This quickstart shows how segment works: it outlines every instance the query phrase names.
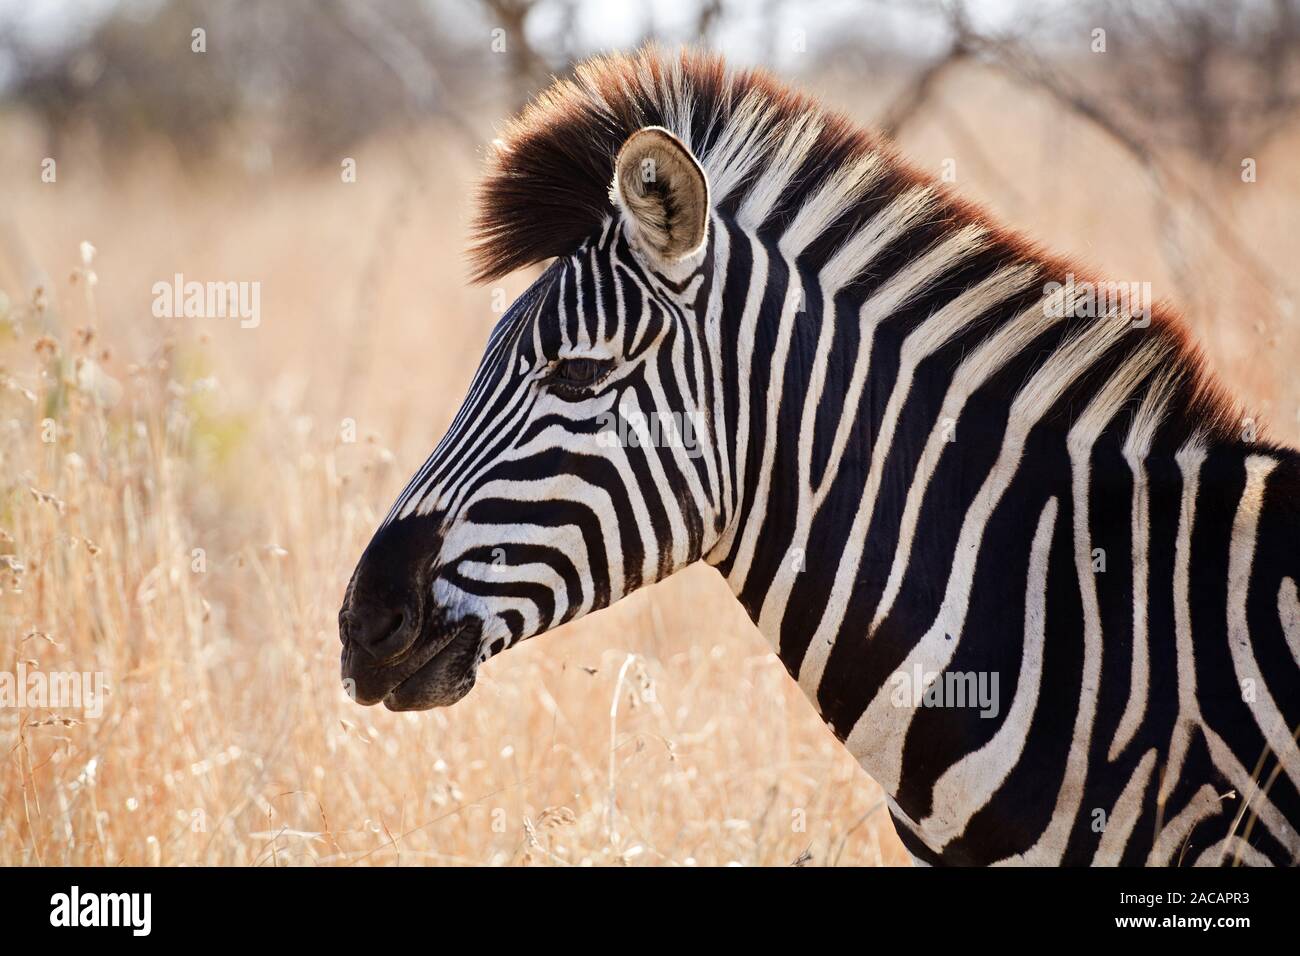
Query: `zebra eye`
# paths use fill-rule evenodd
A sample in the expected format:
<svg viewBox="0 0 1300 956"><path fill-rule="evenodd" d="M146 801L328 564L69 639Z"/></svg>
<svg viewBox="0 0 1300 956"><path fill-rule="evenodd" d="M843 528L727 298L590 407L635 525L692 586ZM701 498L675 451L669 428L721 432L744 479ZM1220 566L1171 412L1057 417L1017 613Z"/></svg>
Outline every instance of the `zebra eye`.
<svg viewBox="0 0 1300 956"><path fill-rule="evenodd" d="M548 377L548 382L569 390L579 390L593 387L613 368L613 361L587 358L569 358L556 361Z"/></svg>

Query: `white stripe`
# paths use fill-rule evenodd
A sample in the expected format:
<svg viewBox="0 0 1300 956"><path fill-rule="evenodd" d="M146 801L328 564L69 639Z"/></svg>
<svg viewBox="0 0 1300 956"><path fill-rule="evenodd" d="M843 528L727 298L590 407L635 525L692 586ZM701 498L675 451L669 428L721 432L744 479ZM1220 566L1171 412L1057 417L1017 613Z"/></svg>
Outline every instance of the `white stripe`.
<svg viewBox="0 0 1300 956"><path fill-rule="evenodd" d="M1159 341L1150 341L1139 347L1104 383L1070 431L1067 440L1072 472L1073 532L1075 566L1083 612L1084 655L1080 677L1079 702L1063 778L1051 822L1035 846L1044 861L1060 862L1080 808L1088 779L1088 758L1099 696L1103 650L1101 620L1092 561L1089 503L1092 449L1107 424L1131 393L1168 351Z"/></svg>
<svg viewBox="0 0 1300 956"><path fill-rule="evenodd" d="M989 802L1019 761L1023 751L1039 696L1046 622L1046 594L1051 545L1058 509L1057 498L1048 499L1041 513L1031 546L1025 598L1024 631L1021 663L1013 700L1001 727L984 746L960 759L941 776L934 786L931 814L919 824L928 844L939 850L962 834L975 814Z"/></svg>
<svg viewBox="0 0 1300 956"><path fill-rule="evenodd" d="M1280 584L1278 596L1278 613L1289 649L1298 666L1300 666L1300 593L1295 580L1289 577L1284 577Z"/></svg>
<svg viewBox="0 0 1300 956"><path fill-rule="evenodd" d="M1000 453L966 512L958 539L942 603L929 629L913 647L898 669L904 673L938 673L944 671L961 644L977 562L985 528L1018 470L1025 442L1031 430L1083 373L1117 341L1129 332L1129 319L1112 315L1078 331L1049 357L1013 400ZM885 790L894 791L900 783L903 747L916 707L894 705L887 683L876 695L854 727L845 745Z"/></svg>
<svg viewBox="0 0 1300 956"><path fill-rule="evenodd" d="M1162 828L1147 858L1146 865L1155 866L1180 865L1181 861L1181 852L1196 825L1206 819L1219 813L1221 809L1221 799L1210 785L1206 784L1199 788L1182 810Z"/></svg>
<svg viewBox="0 0 1300 956"><path fill-rule="evenodd" d="M884 165L877 154L864 154L835 169L823 182L814 194L802 202L789 226L784 230L779 241L779 248L792 264L801 251L824 233L826 229L856 204L860 199L880 178Z"/></svg>
<svg viewBox="0 0 1300 956"><path fill-rule="evenodd" d="M1166 371L1153 383L1133 420L1123 448L1123 454L1132 475L1133 490L1131 500L1132 647L1131 652L1129 694L1108 753L1108 761L1115 762L1131 741L1145 715L1149 684L1149 636L1148 632L1150 539L1150 489L1145 463L1175 383L1173 376Z"/></svg>
<svg viewBox="0 0 1300 956"><path fill-rule="evenodd" d="M535 583L543 586L553 595L555 604L549 626L554 627L560 622L575 596L569 594L563 579L550 564L535 563L516 565L463 561L457 567L458 573L466 579L488 584L501 583ZM534 634L541 628L540 607L530 598L519 595L504 596L493 595L490 599L499 614L503 604L508 604L523 616L522 634Z"/></svg>
<svg viewBox="0 0 1300 956"><path fill-rule="evenodd" d="M713 402L710 433L696 437L710 457L709 471L716 493L716 510L722 516L724 528L734 516L731 452L733 431L728 421L720 358L726 351L722 339L721 319L723 304L722 296L727 281L730 258L730 233L722 221L717 219L714 230L715 255L713 280L707 312L704 318L704 342L712 361L713 379ZM706 521L706 556L717 543L709 538L715 533L712 524Z"/></svg>
<svg viewBox="0 0 1300 956"><path fill-rule="evenodd" d="M1223 839L1207 848L1197 857L1194 867L1216 867L1224 865L1230 852L1235 861L1241 861L1251 867L1272 867L1273 863L1264 854L1252 847L1243 839L1234 835Z"/></svg>
<svg viewBox="0 0 1300 956"><path fill-rule="evenodd" d="M1200 727L1213 763L1221 771L1238 794L1243 795L1243 802L1234 821L1233 831L1248 813L1262 822L1276 840L1284 846L1291 855L1293 862L1300 861L1300 837L1293 826L1267 797L1267 793L1259 787L1257 778L1242 765L1234 753L1212 728L1202 723Z"/></svg>
<svg viewBox="0 0 1300 956"><path fill-rule="evenodd" d="M600 527L605 560L612 594L621 594L624 586L623 554L618 533L617 515L609 494L601 487L573 477L558 490L552 481L543 479L533 481L493 480L483 485L467 503L466 508L480 500L496 498L512 502L550 503L571 502L591 512ZM569 556L580 573L587 569L596 556L588 554L588 546L579 526L572 524L552 526L517 523L508 525L490 524L480 525L465 518L451 525L442 547L442 555L458 555L476 547L495 547L510 544L530 544L555 549ZM584 614L593 608L591 590L589 586L579 610Z"/></svg>
<svg viewBox="0 0 1300 956"><path fill-rule="evenodd" d="M1197 433L1174 455L1182 476L1179 523L1175 545L1174 596L1175 638L1178 709L1157 800L1163 806L1175 785L1180 782L1182 765L1199 718L1199 707L1196 696L1196 675L1190 601L1191 536L1194 527L1200 470L1206 457L1206 450L1201 436Z"/></svg>
<svg viewBox="0 0 1300 956"><path fill-rule="evenodd" d="M1259 522L1267 479L1277 465L1276 459L1252 454L1245 461L1246 481L1233 524L1229 556L1227 625L1229 646L1238 683L1266 741L1294 786L1300 790L1300 753L1294 735L1268 687L1253 651L1247 616L1247 604Z"/></svg>
<svg viewBox="0 0 1300 956"><path fill-rule="evenodd" d="M1073 287L1064 286L1026 309L982 342L959 366L949 386L938 417L921 454L905 501L893 558L882 596L870 628L873 633L889 613L902 585L918 523L921 505L932 476L948 443L948 422L957 422L970 396L1036 338L1074 310ZM857 573L857 560L841 563L835 586L836 592L851 585ZM833 641L833 632L826 636Z"/></svg>
<svg viewBox="0 0 1300 956"><path fill-rule="evenodd" d="M793 120L767 164L747 192L737 212L737 222L751 235L755 235L786 191L789 182L802 165L815 144L824 126L823 118L812 113L806 113Z"/></svg>
<svg viewBox="0 0 1300 956"><path fill-rule="evenodd" d="M796 508L796 522L790 545L768 592L758 619L760 630L776 640L794 582L805 564L798 559L808 552L811 525L828 497L852 428L860 412L861 393L867 377L875 331L879 324L893 315L935 279L982 248L983 229L972 229L957 233L896 274L862 304L859 310L860 338L859 358L845 396L842 413L821 485L812 487L812 457L817 414L821 401L833 330L824 322L814 368L814 384L805 398L798 447L799 497ZM1030 270L1012 268L999 273L956 298L923 325L949 330L951 335L1033 278ZM913 349L903 357L908 364L901 369L874 447L857 513L869 521L881 482L884 458L892 444L893 432L916 365L924 355L916 355L919 330L908 337ZM856 522L849 539L854 540L858 527Z"/></svg>
<svg viewBox="0 0 1300 956"><path fill-rule="evenodd" d="M860 309L860 354L846 396L844 411L833 445L834 458L829 460L823 484L817 491L812 510L819 509L827 497L847 444L866 382L875 330L879 322L923 287L958 262L963 261L983 247L983 231L967 229L938 245L895 277L881 292L883 300L873 296ZM799 668L798 683L815 703L824 669L846 613L883 473L884 456L888 453L904 395L889 409L873 447L866 483L855 514L827 604ZM936 328L942 328L961 314L959 309L947 312ZM976 295L977 303L989 289L980 285ZM800 533L806 540L811 513ZM787 592L792 582L780 582ZM898 395L901 382L896 382L894 395Z"/></svg>
<svg viewBox="0 0 1300 956"><path fill-rule="evenodd" d="M1157 753L1156 748L1150 748L1144 754L1117 800L1105 822L1101 839L1092 861L1092 866L1119 866L1133 830L1142 812L1144 799L1156 761Z"/></svg>
<svg viewBox="0 0 1300 956"><path fill-rule="evenodd" d="M752 361L756 340L757 319L766 294L768 271L768 257L765 246L752 236L748 241L752 255L751 276L742 313L738 337L736 380L741 383L751 382L753 373ZM735 426L735 489L746 489L747 464L749 455L750 405L742 391L737 408L737 420ZM733 517L706 560L715 563L723 559L731 551L737 532L742 501L737 500Z"/></svg>
<svg viewBox="0 0 1300 956"><path fill-rule="evenodd" d="M728 580L734 592L739 593L747 576L752 562L763 517L767 510L767 502L779 438L776 426L782 398L786 362L795 323L793 318L799 309L803 298L803 292L798 272L791 266L789 273L789 283L779 319L778 333L770 370L762 453L749 520L740 531L740 541Z"/></svg>
<svg viewBox="0 0 1300 956"><path fill-rule="evenodd" d="M772 146L772 142L777 131L776 110L761 91L751 90L737 106L701 162L707 178L711 200L715 207L729 196L744 180L754 166Z"/></svg>

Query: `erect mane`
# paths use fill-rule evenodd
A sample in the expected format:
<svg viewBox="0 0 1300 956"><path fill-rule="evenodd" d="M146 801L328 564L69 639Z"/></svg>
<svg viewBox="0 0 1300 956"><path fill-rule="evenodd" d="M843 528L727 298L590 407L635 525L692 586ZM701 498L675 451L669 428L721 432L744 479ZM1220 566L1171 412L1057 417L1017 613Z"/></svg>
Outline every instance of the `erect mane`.
<svg viewBox="0 0 1300 956"><path fill-rule="evenodd" d="M558 80L506 126L491 152L481 187L470 252L475 281L491 281L524 266L571 253L613 211L608 194L618 150L632 133L648 125L664 126L688 145L706 172L715 206L739 196L776 154L797 162L815 156L817 169L830 172L882 145L846 118L823 109L812 97L792 90L762 70L729 71L720 55L686 49L672 56L651 45L634 54L596 57L579 65L572 80ZM799 140L796 156L789 152L793 140Z"/></svg>
<svg viewBox="0 0 1300 956"><path fill-rule="evenodd" d="M1093 271L1045 251L997 223L935 179L909 166L887 141L759 69L728 70L721 55L685 48L672 55L652 45L635 53L595 57L576 66L574 78L556 81L505 126L490 152L479 194L469 253L475 281L493 281L519 268L573 253L613 212L609 190L619 149L631 134L646 126L663 126L688 145L706 173L714 208L734 207L764 182L764 172L779 166L798 170L791 179L805 190L812 184L882 160L891 193L922 183L943 197L936 213L953 228L974 222L1012 259L1035 260L1047 276L1073 275L1092 281ZM1153 307L1151 333L1170 337L1183 406L1207 437L1230 438L1239 427L1244 413L1211 374L1179 315L1159 302ZM795 210L776 204L779 218L788 219Z"/></svg>

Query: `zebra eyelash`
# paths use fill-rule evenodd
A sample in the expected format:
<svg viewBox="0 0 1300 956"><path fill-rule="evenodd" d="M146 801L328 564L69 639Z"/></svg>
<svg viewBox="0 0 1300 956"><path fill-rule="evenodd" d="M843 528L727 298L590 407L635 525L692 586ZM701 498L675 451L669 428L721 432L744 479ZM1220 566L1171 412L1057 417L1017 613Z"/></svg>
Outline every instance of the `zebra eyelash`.
<svg viewBox="0 0 1300 956"><path fill-rule="evenodd" d="M545 374L543 381L547 388L563 397L579 398L587 397L606 380L616 365L614 359L602 359L583 356L569 356L555 360Z"/></svg>

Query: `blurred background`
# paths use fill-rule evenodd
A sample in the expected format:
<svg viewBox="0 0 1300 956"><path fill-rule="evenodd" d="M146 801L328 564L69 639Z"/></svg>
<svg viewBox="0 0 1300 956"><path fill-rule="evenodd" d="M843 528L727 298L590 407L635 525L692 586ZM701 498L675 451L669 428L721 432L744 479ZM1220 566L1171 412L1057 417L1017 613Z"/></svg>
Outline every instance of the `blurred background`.
<svg viewBox="0 0 1300 956"><path fill-rule="evenodd" d="M583 56L653 40L715 47L737 65L761 65L897 139L906 155L1038 242L1176 303L1221 376L1281 441L1300 438L1300 319L1295 313L1300 195L1300 0L833 2L710 0L617 3L600 0L211 0L0 0L0 670L103 672L111 690L103 715L0 706L0 864L897 864L905 861L876 788L839 747L711 569L697 568L491 661L469 698L449 710L407 716L355 707L338 687L336 613L352 565L391 501L451 420L497 313L532 277L523 273L496 287L469 286L463 253L479 163L498 123ZM257 284L259 321L156 316L154 285L184 280Z"/></svg>

